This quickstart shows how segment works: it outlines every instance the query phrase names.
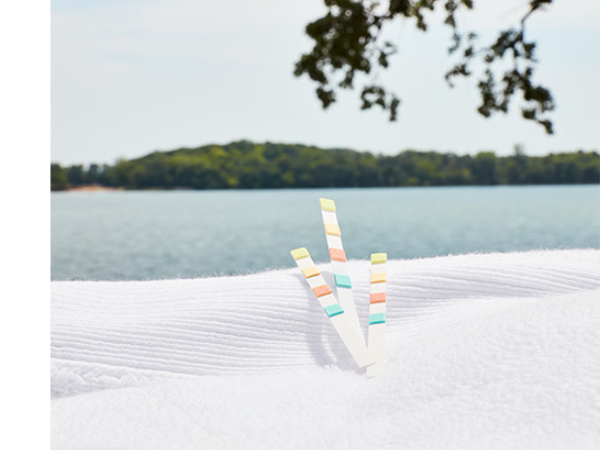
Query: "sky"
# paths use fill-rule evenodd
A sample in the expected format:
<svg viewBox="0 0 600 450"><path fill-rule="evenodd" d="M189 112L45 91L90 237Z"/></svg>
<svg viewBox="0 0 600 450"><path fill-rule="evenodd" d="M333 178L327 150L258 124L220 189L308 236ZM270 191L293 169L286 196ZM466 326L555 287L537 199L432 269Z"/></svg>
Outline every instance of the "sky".
<svg viewBox="0 0 600 450"><path fill-rule="evenodd" d="M398 122L390 123L381 110L360 111L357 92L344 93L338 102L323 112L309 79L293 77L294 62L312 46L303 28L326 11L320 0L56 0L52 2L52 134L51 161L66 164L112 163L118 158L138 157L153 151L225 143L240 139L349 148L393 155L404 149L451 151L463 154L492 149L501 155L511 154L516 143L522 144L527 154L540 155L555 151L600 148L600 2L596 0L558 0L545 11L535 14L527 24L527 37L537 41L539 65L535 78L551 89L558 109L551 116L555 124L555 134L549 137L539 125L521 120L519 109L513 106L511 114L484 119L475 111L480 99L474 78L461 81L451 90L442 78L455 60L447 54L450 32L442 23L442 14L433 15L428 33L416 31L412 21L396 21L386 32L399 44L399 53L391 61L391 68L379 78L402 99ZM491 40L497 31L518 22L527 9L527 0L476 0L476 10L459 16L460 27L476 30Z"/></svg>

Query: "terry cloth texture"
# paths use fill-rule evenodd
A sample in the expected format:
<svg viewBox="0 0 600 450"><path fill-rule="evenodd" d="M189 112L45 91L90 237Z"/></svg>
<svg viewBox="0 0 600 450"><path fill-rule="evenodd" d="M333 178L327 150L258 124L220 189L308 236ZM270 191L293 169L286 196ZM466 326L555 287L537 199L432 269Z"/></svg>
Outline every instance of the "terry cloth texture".
<svg viewBox="0 0 600 450"><path fill-rule="evenodd" d="M52 449L220 449L224 448L399 449L598 449L600 431L600 250L568 250L502 254L468 255L416 260L389 260L386 335L386 373L370 380L355 365L297 268L237 277L137 282L52 282ZM349 270L365 337L368 324L369 288L369 261L349 261ZM329 264L318 264L330 286L334 286Z"/></svg>

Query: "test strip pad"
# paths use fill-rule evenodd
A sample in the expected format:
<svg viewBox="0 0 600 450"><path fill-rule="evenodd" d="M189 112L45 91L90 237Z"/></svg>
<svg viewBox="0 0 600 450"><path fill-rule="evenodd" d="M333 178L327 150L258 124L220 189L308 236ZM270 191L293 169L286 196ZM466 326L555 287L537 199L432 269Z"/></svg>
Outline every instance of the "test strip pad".
<svg viewBox="0 0 600 450"><path fill-rule="evenodd" d="M333 200L321 198L320 204L327 242L333 270L337 296L341 305L349 317L351 322L358 332L364 343L364 341L354 300L351 283L346 263L346 257L342 242L341 233L337 218L335 202Z"/></svg>
<svg viewBox="0 0 600 450"><path fill-rule="evenodd" d="M369 351L375 359L376 363L367 367L366 373L368 377L378 376L384 372L385 364L385 328L386 314L387 292L387 253L378 253L376 254L371 254L371 274L370 297L368 339L368 347Z"/></svg>
<svg viewBox="0 0 600 450"><path fill-rule="evenodd" d="M315 265L306 248L300 248L291 251L291 254L317 299L320 303L334 327L359 367L365 367L376 362L369 352L362 336L354 327L347 312L340 303L338 303L332 291Z"/></svg>

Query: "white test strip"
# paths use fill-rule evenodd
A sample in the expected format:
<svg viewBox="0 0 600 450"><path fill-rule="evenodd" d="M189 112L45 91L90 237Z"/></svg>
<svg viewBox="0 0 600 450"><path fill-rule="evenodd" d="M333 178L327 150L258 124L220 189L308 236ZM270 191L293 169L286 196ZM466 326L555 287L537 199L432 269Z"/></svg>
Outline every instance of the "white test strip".
<svg viewBox="0 0 600 450"><path fill-rule="evenodd" d="M359 367L364 367L374 363L374 359L370 354L362 337L361 333L357 331L351 321L349 316L340 303L338 303L330 288L315 265L306 248L301 248L290 251L292 256L301 270L304 277L326 313L338 334L346 346Z"/></svg>
<svg viewBox="0 0 600 450"><path fill-rule="evenodd" d="M329 252L331 260L336 288L336 292L340 303L350 318L350 320L364 342L364 341L354 300L350 278L346 265L346 255L342 243L341 232L337 218L335 202L329 199L321 198L320 204Z"/></svg>
<svg viewBox="0 0 600 450"><path fill-rule="evenodd" d="M386 291L387 279L387 254L383 253L371 254L371 281L368 336L368 349L375 359L376 363L367 367L366 374L369 378L383 373L385 368L385 331L386 311L387 295Z"/></svg>

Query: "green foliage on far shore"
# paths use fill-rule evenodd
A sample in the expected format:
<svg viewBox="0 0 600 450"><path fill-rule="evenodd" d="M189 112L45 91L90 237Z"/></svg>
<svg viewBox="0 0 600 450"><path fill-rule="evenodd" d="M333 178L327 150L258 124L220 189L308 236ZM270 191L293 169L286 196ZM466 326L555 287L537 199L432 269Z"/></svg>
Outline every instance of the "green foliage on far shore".
<svg viewBox="0 0 600 450"><path fill-rule="evenodd" d="M512 156L501 157L490 151L461 156L451 153L404 151L394 156L389 156L343 149L323 149L311 146L267 143L257 144L247 141L240 141L225 145L208 145L197 148L185 148L164 152L155 152L140 158L118 161L113 165L92 164L88 168L78 165L63 167L55 163L51 165L51 190L60 190L89 184L128 189L231 189L365 187L494 185L503 184L567 184L600 183L600 156L597 151L582 151L552 154L545 156L526 156L517 145Z"/></svg>

